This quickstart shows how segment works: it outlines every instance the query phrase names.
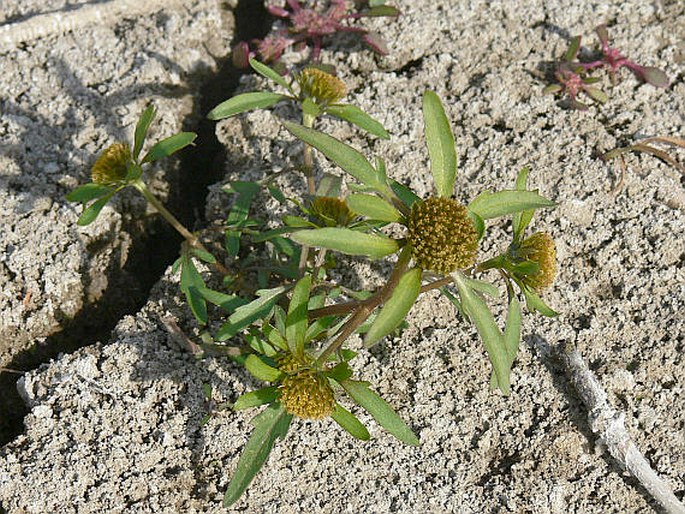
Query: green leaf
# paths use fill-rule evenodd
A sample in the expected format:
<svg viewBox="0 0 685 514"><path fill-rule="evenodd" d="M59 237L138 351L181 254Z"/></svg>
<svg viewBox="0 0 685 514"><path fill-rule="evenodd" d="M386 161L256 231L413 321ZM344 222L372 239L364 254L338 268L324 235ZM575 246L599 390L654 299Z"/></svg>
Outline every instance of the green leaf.
<svg viewBox="0 0 685 514"><path fill-rule="evenodd" d="M431 163L431 171L439 197L451 197L453 193L457 167L457 158L454 137L442 104L437 94L431 91L426 91L423 96L424 130Z"/></svg>
<svg viewBox="0 0 685 514"><path fill-rule="evenodd" d="M324 174L319 182L316 192L316 196L339 197L341 196L342 177L329 174Z"/></svg>
<svg viewBox="0 0 685 514"><path fill-rule="evenodd" d="M195 286L188 286L182 289L186 297L186 300L196 320L201 324L206 324L208 319L207 314L206 301Z"/></svg>
<svg viewBox="0 0 685 514"><path fill-rule="evenodd" d="M205 297L200 293L200 289L207 289L199 272L192 261L189 251L184 248L182 255L182 262L180 282L180 289L185 294L187 302L193 314L200 324L206 324L207 320L207 311Z"/></svg>
<svg viewBox="0 0 685 514"><path fill-rule="evenodd" d="M360 440L365 441L370 439L370 434L366 428L354 415L344 408L336 403L335 409L331 415L334 421L354 437Z"/></svg>
<svg viewBox="0 0 685 514"><path fill-rule="evenodd" d="M197 287L197 289L204 299L216 306L229 313L233 312L239 307L248 303L247 300L236 295L230 295L204 287Z"/></svg>
<svg viewBox="0 0 685 514"><path fill-rule="evenodd" d="M85 226L93 222L97 217L106 204L111 198L114 195L115 191L113 191L108 194L94 202L90 206L85 209L77 221L78 226Z"/></svg>
<svg viewBox="0 0 685 514"><path fill-rule="evenodd" d="M355 106L347 104L340 104L338 105L332 105L326 108L326 113L349 122L366 131L381 138L386 139L390 138L389 134L382 124L363 111L359 108Z"/></svg>
<svg viewBox="0 0 685 514"><path fill-rule="evenodd" d="M417 268L413 268L405 273L399 280L398 284L389 300L385 303L365 337L364 344L366 348L370 347L391 332L396 329L405 318L416 300L420 292L422 271Z"/></svg>
<svg viewBox="0 0 685 514"><path fill-rule="evenodd" d="M512 225L514 241L518 241L520 240L525 229L528 226L534 215L535 209L530 209L522 212L514 213L512 217ZM528 167L524 167L518 173L515 185L515 189L518 191L523 191L527 190L527 179L530 171Z"/></svg>
<svg viewBox="0 0 685 514"><path fill-rule="evenodd" d="M508 355L510 368L517 355L521 336L521 325L522 319L520 303L513 295L510 300L506 321L505 330L503 336L504 344ZM493 390L498 388L498 384L496 375L493 370L491 375L490 388Z"/></svg>
<svg viewBox="0 0 685 514"><path fill-rule="evenodd" d="M88 183L77 188L66 195L66 199L71 202L79 202L84 204L94 199L99 198L113 191L111 187L109 186L93 183Z"/></svg>
<svg viewBox="0 0 685 514"><path fill-rule="evenodd" d="M301 106L302 112L304 116L312 118L316 118L321 112L321 107L312 99L307 97L302 101Z"/></svg>
<svg viewBox="0 0 685 514"><path fill-rule="evenodd" d="M207 117L211 120L218 120L230 117L240 113L260 108L266 108L276 104L280 101L290 99L285 95L268 92L250 92L237 95L221 103L211 110Z"/></svg>
<svg viewBox="0 0 685 514"><path fill-rule="evenodd" d="M256 293L258 298L245 305L238 307L228 320L219 330L216 335L217 341L224 341L235 335L256 320L264 317L269 313L280 297L288 288L284 286L271 289L259 290Z"/></svg>
<svg viewBox="0 0 685 514"><path fill-rule="evenodd" d="M467 209L467 213L473 224L478 236L479 241L483 237L486 229L485 221L477 214L471 210Z"/></svg>
<svg viewBox="0 0 685 514"><path fill-rule="evenodd" d="M599 89L587 86L584 90L592 99L600 103L606 103L608 100L608 95Z"/></svg>
<svg viewBox="0 0 685 514"><path fill-rule="evenodd" d="M399 16L400 12L397 8L390 6L383 5L379 6L375 6L368 10L363 12L364 17L394 17Z"/></svg>
<svg viewBox="0 0 685 514"><path fill-rule="evenodd" d="M290 425L292 418L279 403L273 403L253 419L252 423L255 427L246 446L239 460L236 470L225 494L223 502L224 507L228 507L237 501L266 461L277 438L284 438Z"/></svg>
<svg viewBox="0 0 685 514"><path fill-rule="evenodd" d="M237 399L233 406L234 411L241 410L262 405L273 402L278 398L279 393L277 385L268 387L246 393L237 398Z"/></svg>
<svg viewBox="0 0 685 514"><path fill-rule="evenodd" d="M492 313L482 298L471 289L467 283L463 274L455 271L452 275L457 286L463 309L473 322L482 340L495 372L500 390L506 395L510 394L509 360L502 335L495 321Z"/></svg>
<svg viewBox="0 0 685 514"><path fill-rule="evenodd" d="M283 373L279 370L265 363L261 358L254 354L249 354L246 359L244 366L255 378L268 382L273 382L277 381L283 377Z"/></svg>
<svg viewBox="0 0 685 514"><path fill-rule="evenodd" d="M204 262L208 263L213 264L217 262L215 257L209 252L199 248L194 247L190 251L191 254Z"/></svg>
<svg viewBox="0 0 685 514"><path fill-rule="evenodd" d="M482 293L494 298L500 297L500 290L496 287L490 283L479 280L469 278L465 277L466 283L474 290Z"/></svg>
<svg viewBox="0 0 685 514"><path fill-rule="evenodd" d="M402 202L409 208L411 208L413 204L421 200L421 198L415 194L412 190L403 184L393 180L390 185L392 190Z"/></svg>
<svg viewBox="0 0 685 514"><path fill-rule="evenodd" d="M383 193L389 191L388 185L382 180L375 169L362 154L350 146L330 136L309 128L290 122L283 122L284 126L295 136L318 150L337 165L362 183Z"/></svg>
<svg viewBox="0 0 685 514"><path fill-rule="evenodd" d="M323 373L327 376L331 378L338 382L345 380L352 376L352 370L347 362L344 361L339 363L331 369Z"/></svg>
<svg viewBox="0 0 685 514"><path fill-rule="evenodd" d="M531 311L536 311L543 315L547 317L555 317L559 315L558 313L545 304L545 302L533 291L526 287L522 287L521 289L523 293L526 300L527 308Z"/></svg>
<svg viewBox="0 0 685 514"><path fill-rule="evenodd" d="M655 87L664 88L668 87L669 83L668 76L661 70L657 68L653 67L642 67L641 72L642 78L647 82Z"/></svg>
<svg viewBox="0 0 685 514"><path fill-rule="evenodd" d="M383 399L370 389L367 382L356 381L347 379L340 382L340 384L351 398L359 405L367 411L382 427L401 441L410 445L419 445L419 439L411 430Z"/></svg>
<svg viewBox="0 0 685 514"><path fill-rule="evenodd" d="M352 194L347 199L347 203L352 211L359 214L375 220L394 222L400 221L402 215L392 205L382 198L373 195L363 194Z"/></svg>
<svg viewBox="0 0 685 514"><path fill-rule="evenodd" d="M550 84L543 89L542 94L555 94L562 91L563 87L559 84Z"/></svg>
<svg viewBox="0 0 685 514"><path fill-rule="evenodd" d="M576 57L580 48L581 42L581 36L574 36L571 40L569 47L563 57L563 60L568 62L573 61Z"/></svg>
<svg viewBox="0 0 685 514"><path fill-rule="evenodd" d="M137 162L150 126L156 113L154 106L150 105L144 111L141 115L136 125L134 139L134 146L132 155L135 162Z"/></svg>
<svg viewBox="0 0 685 514"><path fill-rule="evenodd" d="M143 163L152 162L168 156L191 144L196 139L197 134L190 132L181 132L157 142L149 151L142 160Z"/></svg>
<svg viewBox="0 0 685 514"><path fill-rule="evenodd" d="M536 192L530 191L505 190L493 193L485 191L480 194L468 205L468 209L475 213L483 219L489 219L525 211L531 209L536 209L546 207L554 207L555 203L544 198Z"/></svg>
<svg viewBox="0 0 685 514"><path fill-rule="evenodd" d="M296 356L302 356L304 352L305 337L308 325L308 305L312 280L311 275L306 275L298 281L293 290L293 294L290 302L286 319L286 338L290 352Z"/></svg>
<svg viewBox="0 0 685 514"><path fill-rule="evenodd" d="M399 248L397 241L384 236L363 233L344 228L321 228L312 230L305 230L293 233L291 239L303 245L319 247L337 251L350 255L361 255L376 259L396 252Z"/></svg>
<svg viewBox="0 0 685 514"><path fill-rule="evenodd" d="M225 191L237 193L237 196L227 218L226 222L228 226L233 226L245 221L248 219L250 207L255 197L260 190L259 184L252 182L235 181L229 184L230 188L224 188ZM241 232L236 230L226 230L225 235L225 246L228 254L233 257L237 256L239 251Z"/></svg>
<svg viewBox="0 0 685 514"><path fill-rule="evenodd" d="M271 68L253 58L250 58L249 61L250 66L258 73L264 77L271 80L275 82L289 91L294 95L294 93L292 89L288 83L281 75Z"/></svg>

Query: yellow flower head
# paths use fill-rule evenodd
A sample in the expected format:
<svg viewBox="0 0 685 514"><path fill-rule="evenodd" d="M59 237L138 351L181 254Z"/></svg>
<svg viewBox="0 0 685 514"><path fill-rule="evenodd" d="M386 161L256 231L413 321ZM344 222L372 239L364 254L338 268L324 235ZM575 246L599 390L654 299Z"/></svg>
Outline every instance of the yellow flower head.
<svg viewBox="0 0 685 514"><path fill-rule="evenodd" d="M130 148L128 144L124 143L115 143L104 150L91 169L91 178L93 183L105 185L112 185L123 180L126 176L131 158Z"/></svg>
<svg viewBox="0 0 685 514"><path fill-rule="evenodd" d="M333 412L336 403L333 391L326 377L316 370L306 368L295 372L284 379L279 387L279 400L288 413L306 419L321 419L327 417Z"/></svg>
<svg viewBox="0 0 685 514"><path fill-rule="evenodd" d="M345 201L335 197L317 197L312 202L310 208L310 213L319 220L323 222L326 226L331 227L339 226L343 227L348 225L354 217L354 213L349 208Z"/></svg>
<svg viewBox="0 0 685 514"><path fill-rule="evenodd" d="M418 267L445 275L459 269L466 268L474 264L478 246L478 235L473 223L468 215L467 209L457 201L453 199L440 197L414 203L408 218L408 240L412 248L412 255Z"/></svg>
<svg viewBox="0 0 685 514"><path fill-rule="evenodd" d="M317 68L311 67L307 67L295 77L299 85L302 99L306 98L310 98L317 104L321 106L325 106L336 103L343 98L347 93L346 85L338 78Z"/></svg>
<svg viewBox="0 0 685 514"><path fill-rule="evenodd" d="M522 279L524 283L536 290L544 289L548 287L553 283L556 273L556 250L554 241L548 233L542 232L538 232L525 239L515 251L515 258L523 260L530 261L538 265L538 270L533 273L525 275Z"/></svg>

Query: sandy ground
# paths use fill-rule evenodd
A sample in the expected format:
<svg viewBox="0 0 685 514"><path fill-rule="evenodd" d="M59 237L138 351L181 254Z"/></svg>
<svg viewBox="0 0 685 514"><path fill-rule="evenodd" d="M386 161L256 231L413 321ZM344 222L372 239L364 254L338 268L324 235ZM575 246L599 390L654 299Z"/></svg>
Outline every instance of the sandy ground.
<svg viewBox="0 0 685 514"><path fill-rule="evenodd" d="M390 56L378 59L348 39L324 54L351 89L348 99L381 120L393 135L390 141L376 141L339 122L326 122L322 128L367 153L384 156L390 174L426 197L432 191L419 107L422 92L431 88L443 98L456 135L460 167L455 196L466 203L482 189L510 188L520 167L530 166L532 184L559 206L538 216L533 229L550 231L558 243L559 277L546 298L562 315L553 321L526 315L521 351L512 375L513 393L508 399L488 392L489 363L473 329L457 321L455 310L444 298L429 294L413 308L407 330L353 361L359 377L370 381L420 436L422 446L410 449L390 437L361 412L375 439L358 444L331 422L296 422L247 493L235 506L235 512L460 512L606 513L659 511L639 484L617 466L588 427L587 414L556 360L549 358L546 345L572 344L580 350L618 408L625 411L629 433L681 500L685 494L685 247L685 209L682 174L649 155L629 156L622 191L611 192L619 177L618 167L600 161L598 154L641 137L659 135L684 136L685 104L683 25L685 10L681 4L562 2L444 2L397 3L405 14L396 22L373 21L389 42ZM218 401L229 401L260 385L224 358L196 361L181 349L159 320L171 315L191 337L198 332L180 300L174 278L168 272L140 313L121 320L108 344L86 347L27 374L18 386L32 411L26 419L26 433L0 450L0 503L7 512L221 512L220 500L250 431L251 412L218 411L205 426L199 423L207 411L201 384L211 383ZM638 63L662 67L674 81L666 91L643 85L626 72L605 105L582 112L563 110L553 97L540 95L546 63L564 53L568 37L580 33L590 45L594 26L608 21L613 42ZM260 112L217 124L217 135L228 147L227 180L252 179L292 164L299 150L272 115ZM35 43L0 58L16 64L43 54L95 50L108 39L93 34L113 29L91 28ZM377 285L388 270L359 260L346 278L358 285ZM499 251L508 226L496 223L482 249L484 257ZM206 208L211 219L224 219L227 199L215 187ZM159 28L128 22L127 29L150 39ZM302 187L298 177L286 176L280 184L286 189ZM84 235L71 227L64 244ZM294 115L286 105L274 111L280 117ZM246 78L244 89L259 87L255 78ZM97 151L71 142L85 155ZM73 173L62 172L58 180L75 180ZM18 164L10 151L1 158Z"/></svg>

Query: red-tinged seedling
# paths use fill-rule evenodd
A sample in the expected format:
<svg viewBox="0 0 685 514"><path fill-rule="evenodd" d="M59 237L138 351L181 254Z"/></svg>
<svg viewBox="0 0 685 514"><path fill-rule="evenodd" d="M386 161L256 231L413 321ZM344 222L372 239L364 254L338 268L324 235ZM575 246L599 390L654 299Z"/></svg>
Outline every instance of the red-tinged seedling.
<svg viewBox="0 0 685 514"><path fill-rule="evenodd" d="M384 4L384 0L371 0L367 2L360 2L359 9L355 11L345 0L330 0L325 8L318 1L302 2L295 0L286 0L284 7L271 6L267 7L269 13L283 21L281 26L261 40L253 40L251 45L246 42L240 42L233 50L233 64L239 68L247 68L251 57L258 56L264 63L272 63L276 66L284 51L292 46L301 50L307 47L311 47L310 61L319 62L321 50L326 38L339 33L356 33L375 52L382 55L388 54L386 44L379 34L352 24L356 20L368 17L396 17L401 13L394 7Z"/></svg>
<svg viewBox="0 0 685 514"><path fill-rule="evenodd" d="M583 93L598 103L605 103L608 99L607 94L592 85L602 81L600 77L588 75L594 70L608 69L612 84L616 84L618 71L623 67L627 67L640 79L656 87L663 88L669 86L669 81L665 73L657 68L641 66L625 57L619 50L609 45L608 31L605 25L600 25L595 30L601 45L601 57L588 62L581 62L577 57L581 47L581 35L573 38L563 58L557 65L554 75L556 82L549 85L543 90L543 94L554 94L559 93L567 95L569 108L581 110L587 110L588 106L577 99L579 94Z"/></svg>

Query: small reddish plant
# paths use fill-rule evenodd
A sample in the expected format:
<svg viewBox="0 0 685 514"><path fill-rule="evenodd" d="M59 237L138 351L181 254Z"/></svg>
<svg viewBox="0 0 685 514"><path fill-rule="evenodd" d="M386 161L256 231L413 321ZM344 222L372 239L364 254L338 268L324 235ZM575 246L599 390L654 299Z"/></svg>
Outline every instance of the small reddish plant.
<svg viewBox="0 0 685 514"><path fill-rule="evenodd" d="M592 85L601 81L600 77L588 75L593 70L604 68L608 69L612 84L616 84L618 71L623 67L630 69L639 79L656 87L663 88L669 86L669 80L665 73L659 68L642 66L628 59L616 48L609 45L608 31L606 25L600 25L595 30L601 45L601 57L586 63L576 60L581 47L581 36L577 36L572 39L569 47L564 56L562 61L558 63L554 76L557 82L549 85L544 89L542 93L562 93L568 95L568 103L569 107L580 110L585 110L589 107L577 99L579 94L583 93L599 103L605 103L609 97L603 91Z"/></svg>
<svg viewBox="0 0 685 514"><path fill-rule="evenodd" d="M382 55L388 54L384 40L376 33L361 27L350 25L349 22L366 17L396 17L400 14L398 9L384 4L384 0L371 0L354 3L358 10L353 12L345 0L329 0L327 8L322 8L318 1L305 3L297 0L287 0L284 7L271 6L267 7L269 13L283 20L283 25L261 40L253 40L251 45L244 41L240 42L233 50L233 64L239 68L247 68L251 57L258 56L262 62L277 64L284 51L292 45L301 50L311 45L310 60L318 63L324 38L343 32L360 34L362 40L376 52Z"/></svg>

